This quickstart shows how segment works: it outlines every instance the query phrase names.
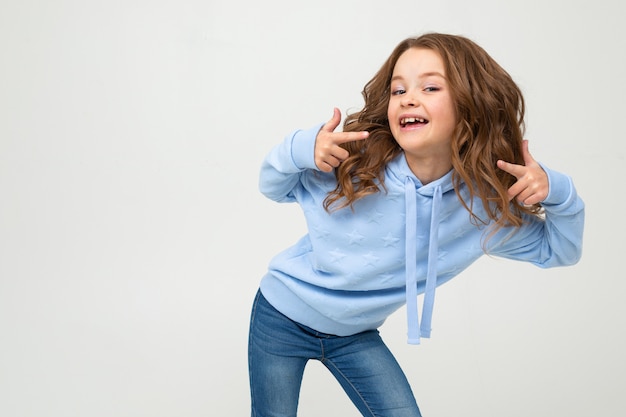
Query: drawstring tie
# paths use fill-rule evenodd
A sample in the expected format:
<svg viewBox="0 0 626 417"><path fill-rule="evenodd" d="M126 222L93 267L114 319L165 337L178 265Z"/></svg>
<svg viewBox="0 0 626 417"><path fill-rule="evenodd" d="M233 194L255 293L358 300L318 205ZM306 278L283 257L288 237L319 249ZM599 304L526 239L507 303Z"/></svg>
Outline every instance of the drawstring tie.
<svg viewBox="0 0 626 417"><path fill-rule="evenodd" d="M417 299L417 250L416 246L417 240L417 196L415 182L411 177L407 177L405 181L406 227L406 240L405 244L406 252L406 296L408 331L408 344L420 344L420 337L430 338L431 326L435 295L437 275L438 241L439 214L442 195L441 186L437 186L434 191L431 213L431 219L429 239L427 272L423 303L421 325L419 319Z"/></svg>

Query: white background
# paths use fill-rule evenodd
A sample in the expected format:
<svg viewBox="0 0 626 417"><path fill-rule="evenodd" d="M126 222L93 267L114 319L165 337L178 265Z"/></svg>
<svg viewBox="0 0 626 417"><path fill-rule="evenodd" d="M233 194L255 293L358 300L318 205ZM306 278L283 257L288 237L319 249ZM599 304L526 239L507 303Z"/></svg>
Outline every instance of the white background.
<svg viewBox="0 0 626 417"><path fill-rule="evenodd" d="M114 0L104 1L0 0L0 415L8 417L180 417L249 415L246 348L249 311L254 293L271 257L306 232L298 206L268 202L257 192L258 168L267 151L293 129L309 127L330 118L333 106L354 111L362 105L360 91L401 39L433 30L468 36L483 46L516 80L528 99L527 134L535 159L572 176L588 208L582 261L574 267L547 270L486 257L438 291L433 337L418 347L406 345L404 309L391 317L381 330L409 377L425 417L617 416L626 414L624 402L626 336L623 167L625 162L626 34L619 0L443 1L284 1ZM299 416L358 416L340 387L318 362L309 364L303 385Z"/></svg>

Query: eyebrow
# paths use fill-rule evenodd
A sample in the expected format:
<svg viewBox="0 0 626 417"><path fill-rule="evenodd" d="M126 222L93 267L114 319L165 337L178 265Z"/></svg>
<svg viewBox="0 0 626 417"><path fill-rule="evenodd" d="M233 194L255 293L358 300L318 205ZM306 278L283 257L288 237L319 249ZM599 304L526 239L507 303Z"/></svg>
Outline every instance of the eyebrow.
<svg viewBox="0 0 626 417"><path fill-rule="evenodd" d="M444 75L436 71L431 71L433 72L428 72L420 74L419 73L419 78L424 78L432 76L437 76L443 78L445 81L446 77ZM396 75L391 78L391 82L392 81L405 78L400 75Z"/></svg>

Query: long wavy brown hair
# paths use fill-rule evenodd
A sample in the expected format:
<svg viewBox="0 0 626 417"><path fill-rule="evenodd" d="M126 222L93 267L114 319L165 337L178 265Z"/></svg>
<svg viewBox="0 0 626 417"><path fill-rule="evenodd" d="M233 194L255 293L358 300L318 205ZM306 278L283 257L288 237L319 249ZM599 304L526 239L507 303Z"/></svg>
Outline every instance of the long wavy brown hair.
<svg viewBox="0 0 626 417"><path fill-rule="evenodd" d="M324 204L327 210L350 206L364 196L384 191L384 166L402 152L390 130L387 112L390 95L390 82L396 62L403 53L412 47L436 51L443 60L446 77L456 109L457 123L451 143L454 189L463 206L469 211L471 219L476 225L494 223L494 232L505 226L522 226L522 213L541 215L541 205L525 206L516 200L509 200L507 189L517 181L515 177L497 168L497 160L523 165L522 142L525 127L524 123L525 103L520 89L505 70L478 45L465 37L438 33L429 33L418 37L405 39L396 47L377 73L365 86L362 93L365 103L363 109L347 116L343 127L344 131L369 131L369 139L344 144L350 155L335 171L338 185L327 197ZM481 201L489 219L478 217L472 209L477 196ZM459 192L462 183L466 184L470 196L464 198Z"/></svg>

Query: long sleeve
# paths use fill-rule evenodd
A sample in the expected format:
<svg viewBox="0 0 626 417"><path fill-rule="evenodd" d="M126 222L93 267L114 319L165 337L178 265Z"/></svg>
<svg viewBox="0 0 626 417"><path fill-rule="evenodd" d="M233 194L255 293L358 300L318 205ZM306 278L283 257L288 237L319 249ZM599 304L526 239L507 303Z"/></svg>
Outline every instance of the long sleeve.
<svg viewBox="0 0 626 417"><path fill-rule="evenodd" d="M542 268L571 265L578 262L582 253L582 243L584 224L584 203L578 195L570 177L561 173L549 169L542 165L548 176L550 187L547 198L542 202L545 212L545 219L528 216L527 221L520 229L507 230L501 232L508 235L494 241L501 241L500 245L496 244L492 249L495 255L512 259L528 261Z"/></svg>
<svg viewBox="0 0 626 417"><path fill-rule="evenodd" d="M310 129L304 130L297 130L288 135L282 142L274 147L266 157L262 164L259 180L259 191L270 199L279 202L292 202L296 200L292 190L299 184L300 173L308 169L317 170L314 160L314 150L316 137L322 125L322 123Z"/></svg>

